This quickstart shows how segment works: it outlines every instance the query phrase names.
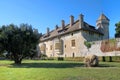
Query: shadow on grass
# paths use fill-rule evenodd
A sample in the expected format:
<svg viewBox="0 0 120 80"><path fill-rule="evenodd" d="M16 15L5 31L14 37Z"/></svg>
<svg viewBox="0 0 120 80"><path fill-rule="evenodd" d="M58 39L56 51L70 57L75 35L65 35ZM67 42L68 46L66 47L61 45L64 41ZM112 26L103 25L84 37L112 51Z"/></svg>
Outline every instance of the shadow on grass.
<svg viewBox="0 0 120 80"><path fill-rule="evenodd" d="M20 65L14 64L10 64L12 65L8 67L12 68L71 68L80 67L84 67L84 64L82 63L56 63L52 62L54 63L23 63ZM99 64L98 68L102 68L111 67L116 67L114 65L104 64Z"/></svg>
<svg viewBox="0 0 120 80"><path fill-rule="evenodd" d="M116 67L114 65L102 64L101 63L98 67L102 68L109 67Z"/></svg>
<svg viewBox="0 0 120 80"><path fill-rule="evenodd" d="M10 68L70 68L79 67L83 67L85 65L81 63L22 63L21 65L13 64L11 64Z"/></svg>

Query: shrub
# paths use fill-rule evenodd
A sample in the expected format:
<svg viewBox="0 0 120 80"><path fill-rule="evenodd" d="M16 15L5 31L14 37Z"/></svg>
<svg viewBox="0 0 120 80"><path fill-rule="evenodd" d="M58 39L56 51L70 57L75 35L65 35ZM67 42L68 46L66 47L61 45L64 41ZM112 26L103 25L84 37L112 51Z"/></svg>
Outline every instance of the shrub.
<svg viewBox="0 0 120 80"><path fill-rule="evenodd" d="M83 57L73 57L75 58L71 57L65 57L64 60L67 61L83 61Z"/></svg>
<svg viewBox="0 0 120 80"><path fill-rule="evenodd" d="M62 57L58 57L58 61L63 61L65 59Z"/></svg>
<svg viewBox="0 0 120 80"><path fill-rule="evenodd" d="M47 59L47 55L45 54L40 54L40 59L42 60L46 60Z"/></svg>
<svg viewBox="0 0 120 80"><path fill-rule="evenodd" d="M87 47L88 51L90 47L91 49L91 43L86 41L85 40L84 45Z"/></svg>
<svg viewBox="0 0 120 80"><path fill-rule="evenodd" d="M48 58L46 59L48 60L54 60L54 57L50 57Z"/></svg>
<svg viewBox="0 0 120 80"><path fill-rule="evenodd" d="M115 62L120 62L120 56L111 56L112 57L112 61ZM108 62L110 62L110 56L104 56L105 57L105 61ZM99 60L102 61L102 57L99 57Z"/></svg>

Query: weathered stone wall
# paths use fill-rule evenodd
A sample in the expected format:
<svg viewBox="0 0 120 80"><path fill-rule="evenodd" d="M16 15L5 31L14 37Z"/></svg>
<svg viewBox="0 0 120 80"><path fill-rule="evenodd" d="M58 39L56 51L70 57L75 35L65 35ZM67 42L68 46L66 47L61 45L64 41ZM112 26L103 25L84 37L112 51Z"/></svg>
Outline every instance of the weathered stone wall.
<svg viewBox="0 0 120 80"><path fill-rule="evenodd" d="M41 43L39 44L40 48L43 43L46 44L46 49L45 54L49 57L60 57L58 56L65 57L80 57L81 55L80 48L81 50L84 46L83 42L84 44L84 38L82 36L81 32L79 31L77 32L70 33L60 37L52 39L53 40L49 40ZM60 40L58 39L63 40L63 48L62 46L63 50L63 54L61 55L56 54L55 49L55 41ZM73 40L75 40L75 47L72 47L71 42ZM52 49L50 49L50 46L52 46Z"/></svg>
<svg viewBox="0 0 120 80"><path fill-rule="evenodd" d="M83 47L84 39L81 34L81 32L72 32L74 33L70 33L69 35L64 36L64 53L66 57L77 57L81 56L80 49L82 49L84 46ZM71 42L73 40L75 40L75 47L72 47ZM66 49L65 47L66 44Z"/></svg>

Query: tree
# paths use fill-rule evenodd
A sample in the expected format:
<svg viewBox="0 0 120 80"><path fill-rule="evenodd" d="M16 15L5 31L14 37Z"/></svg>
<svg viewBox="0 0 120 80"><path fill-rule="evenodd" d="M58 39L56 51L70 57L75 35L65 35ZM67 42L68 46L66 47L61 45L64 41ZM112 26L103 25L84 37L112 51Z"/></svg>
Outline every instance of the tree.
<svg viewBox="0 0 120 80"><path fill-rule="evenodd" d="M84 44L87 48L89 52L89 48L91 48L91 43L86 41L85 40Z"/></svg>
<svg viewBox="0 0 120 80"><path fill-rule="evenodd" d="M22 24L19 26L12 24L5 26L4 24L0 29L0 41L2 45L2 50L0 51L7 51L8 55L12 58L10 59L13 59L16 64L21 64L22 59L28 57L29 57L34 54L36 53L36 49L38 42L39 44L39 39L41 35L42 34L39 34L37 30L32 28L32 26L27 24Z"/></svg>
<svg viewBox="0 0 120 80"><path fill-rule="evenodd" d="M119 22L114 25L116 26L115 31L116 31L115 36L116 38L120 37L120 22Z"/></svg>

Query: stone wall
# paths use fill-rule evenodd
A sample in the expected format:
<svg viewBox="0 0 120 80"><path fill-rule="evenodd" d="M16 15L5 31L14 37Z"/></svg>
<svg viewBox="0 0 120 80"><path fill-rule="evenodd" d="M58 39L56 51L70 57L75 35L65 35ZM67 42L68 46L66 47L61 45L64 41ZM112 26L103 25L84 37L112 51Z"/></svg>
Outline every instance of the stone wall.
<svg viewBox="0 0 120 80"><path fill-rule="evenodd" d="M91 53L96 55L99 56L120 56L120 38L117 38L117 39L103 40L99 41L95 41L91 42L91 48L89 50L88 54L92 54ZM102 43L105 42L105 41L110 42L105 44L106 47L104 47L104 50L106 51L101 50L102 46L103 47ZM114 43L112 42L111 41L111 40L115 40ZM106 45L108 45L110 46L106 46ZM112 47L111 45L112 43ZM86 52L85 50L84 52ZM114 46L115 45L117 46Z"/></svg>

